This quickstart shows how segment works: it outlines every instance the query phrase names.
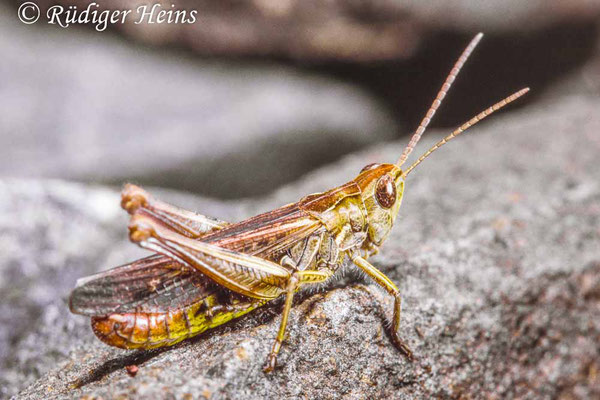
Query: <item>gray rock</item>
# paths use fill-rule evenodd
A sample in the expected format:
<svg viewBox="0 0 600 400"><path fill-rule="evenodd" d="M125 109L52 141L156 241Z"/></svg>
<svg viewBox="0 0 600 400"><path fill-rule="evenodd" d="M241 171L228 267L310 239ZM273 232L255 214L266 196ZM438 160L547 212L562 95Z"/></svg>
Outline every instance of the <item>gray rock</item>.
<svg viewBox="0 0 600 400"><path fill-rule="evenodd" d="M361 90L323 77L263 62L240 64L196 59L174 52L142 49L121 41L110 33L64 30L43 25L30 26L20 23L13 13L5 10L0 15L0 72L2 79L0 92L0 175L18 177L45 177L120 184L125 179L228 198L262 194L292 180L314 168L375 141L393 137L397 127L380 104Z"/></svg>
<svg viewBox="0 0 600 400"><path fill-rule="evenodd" d="M347 279L329 292L306 296L294 307L278 370L267 377L260 370L278 325L276 305L165 351L138 353L107 348L93 337L86 318L69 314L65 300L76 278L138 256L138 250L125 241L125 217L118 210L117 191L59 182L4 181L0 199L2 251L0 265L2 304L3 371L4 396L20 392L17 399L82 397L95 398L391 398L594 398L600 396L600 169L596 168L600 149L600 99L575 95L498 117L445 147L421 165L408 182L401 216L393 233L373 262L398 283L405 299L401 333L419 358L411 364L393 348L380 321L390 314L391 300L374 286ZM221 204L162 192L161 197L224 219L237 219L294 200L307 193L328 188L352 178L365 163L396 160L403 144L390 142L320 170L264 199ZM429 132L416 152L421 154L441 133ZM124 371L127 364L139 364L140 371L134 379Z"/></svg>

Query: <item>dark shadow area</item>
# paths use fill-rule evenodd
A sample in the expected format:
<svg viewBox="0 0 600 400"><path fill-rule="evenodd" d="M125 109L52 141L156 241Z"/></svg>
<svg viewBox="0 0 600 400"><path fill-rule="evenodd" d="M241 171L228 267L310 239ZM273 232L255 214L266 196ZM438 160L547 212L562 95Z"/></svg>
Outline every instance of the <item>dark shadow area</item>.
<svg viewBox="0 0 600 400"><path fill-rule="evenodd" d="M258 142L251 143L243 152L230 153L223 157L211 160L201 159L186 163L179 164L173 169L167 170L159 169L152 171L145 175L134 175L102 182L121 186L123 180L135 182L141 185L150 185L187 191L224 199L231 199L265 195L278 187L294 181L309 171L337 160L344 155L362 149L366 145L356 140L351 140L350 135L336 134L321 135L317 132L298 132L293 134L283 135Z"/></svg>
<svg viewBox="0 0 600 400"><path fill-rule="evenodd" d="M475 114L518 89L528 86L533 90L527 96L501 112L509 112L517 107L522 107L542 96L545 90L569 73L580 67L593 55L597 45L598 24L590 23L564 24L527 34L521 32L510 35L486 34L460 74L432 123L432 127L446 127L457 126ZM396 60L365 64L336 63L304 65L306 69L359 85L387 103L395 118L408 127L417 127L455 60L474 34L447 31L434 34L409 61ZM410 132L399 132L399 135L406 135Z"/></svg>
<svg viewBox="0 0 600 400"><path fill-rule="evenodd" d="M455 127L507 95L525 86L531 87L531 93L500 112L507 112L525 106L543 96L545 90L565 76L581 67L594 53L598 36L598 25L590 22L586 24L564 24L528 34L500 35L488 34L473 54L432 122L431 127ZM103 182L120 185L124 179L144 185L153 185L187 191L218 198L231 199L265 195L279 187L295 180L312 170L335 161L345 155L375 143L348 140L349 135L321 135L317 132L296 132L296 133L253 143L243 151L212 160L199 159L170 170L156 170L144 175L130 176ZM394 60L362 64L337 62L315 63L301 63L287 59L270 59L280 63L294 66L360 86L382 101L393 117L405 127L397 136L407 135L420 121L454 62L473 35L448 31L434 34L410 60Z"/></svg>
<svg viewBox="0 0 600 400"><path fill-rule="evenodd" d="M130 365L139 365L150 360L160 354L170 349L169 347L152 350L139 350L121 357L114 358L107 361L97 368L91 370L84 376L74 380L68 385L73 389L77 389L100 380L109 374L115 371L126 367Z"/></svg>

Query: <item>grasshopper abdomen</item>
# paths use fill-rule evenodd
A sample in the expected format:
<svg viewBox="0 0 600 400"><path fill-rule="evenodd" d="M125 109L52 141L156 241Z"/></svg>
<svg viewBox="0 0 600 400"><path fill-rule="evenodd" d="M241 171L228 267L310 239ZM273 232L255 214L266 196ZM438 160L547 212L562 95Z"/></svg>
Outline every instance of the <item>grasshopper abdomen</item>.
<svg viewBox="0 0 600 400"><path fill-rule="evenodd" d="M104 317L92 317L91 323L93 331L97 337L109 345L126 349L150 349L159 347L170 346L239 317L263 305L265 302L232 294L230 298L223 296L211 296L185 307L165 312L148 312L114 313Z"/></svg>

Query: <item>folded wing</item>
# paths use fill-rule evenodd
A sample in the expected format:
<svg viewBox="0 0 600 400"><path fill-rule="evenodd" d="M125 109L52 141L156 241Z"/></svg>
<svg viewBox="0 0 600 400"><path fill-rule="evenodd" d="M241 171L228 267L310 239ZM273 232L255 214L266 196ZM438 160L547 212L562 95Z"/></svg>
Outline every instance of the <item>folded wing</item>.
<svg viewBox="0 0 600 400"><path fill-rule="evenodd" d="M160 255L153 255L116 268L87 277L79 280L69 299L70 310L74 313L92 316L101 316L116 313L141 312L165 312L187 306L224 290L206 277L193 269Z"/></svg>

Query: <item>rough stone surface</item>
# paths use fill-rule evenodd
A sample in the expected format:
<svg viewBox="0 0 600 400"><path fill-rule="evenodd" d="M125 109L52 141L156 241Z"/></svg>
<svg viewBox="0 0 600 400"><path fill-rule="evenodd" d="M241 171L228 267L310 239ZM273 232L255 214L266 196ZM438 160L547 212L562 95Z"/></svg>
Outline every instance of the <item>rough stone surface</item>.
<svg viewBox="0 0 600 400"><path fill-rule="evenodd" d="M196 59L176 52L141 49L106 32L62 30L42 25L23 25L0 4L0 73L3 78L0 87L0 171L3 176L44 177L114 183L127 179L227 198L259 195L297 178L309 170L373 142L393 137L398 127L379 103L360 89L313 74L267 63L240 63Z"/></svg>
<svg viewBox="0 0 600 400"><path fill-rule="evenodd" d="M528 32L568 21L574 23L593 20L600 12L600 2L596 0L577 0L550 2L546 0L512 1L500 0L476 2L465 0L460 1L380 0L367 2L351 0L330 1L312 0L257 0L249 2L234 2L208 1L200 3L193 0L172 1L180 10L197 10L197 21L192 24L136 24L140 17L135 11L140 4L135 0L106 0L100 4L108 9L133 9L132 16L125 23L113 26L128 35L145 42L165 44L174 43L188 47L201 54L279 56L301 59L365 61L410 57L428 32L441 30L503 32ZM76 5L82 10L90 3L85 0L54 1L42 0L38 4L50 6L58 4Z"/></svg>
<svg viewBox="0 0 600 400"><path fill-rule="evenodd" d="M125 240L125 214L119 211L117 190L52 181L3 180L0 192L0 286L2 369L0 373L3 396L16 394L18 399L82 397L93 398L332 398L598 398L600 392L600 171L597 165L600 152L599 97L570 96L501 116L439 151L410 176L398 225L373 262L398 283L405 300L401 333L419 358L411 364L392 347L381 320L391 312L391 300L372 285L346 279L329 292L310 295L299 300L290 319L289 331L276 372L267 376L260 371L278 325L277 305L165 351L143 353L110 349L94 338L86 318L69 314L65 300L78 277L136 258L141 252ZM380 145L318 171L264 199L222 203L159 191L161 198L226 219L237 219L292 201L307 193L322 190L351 179L365 163L395 160L401 151L401 143ZM418 154L433 143L439 134L431 131L417 149ZM138 364L138 375L130 378L124 366Z"/></svg>

